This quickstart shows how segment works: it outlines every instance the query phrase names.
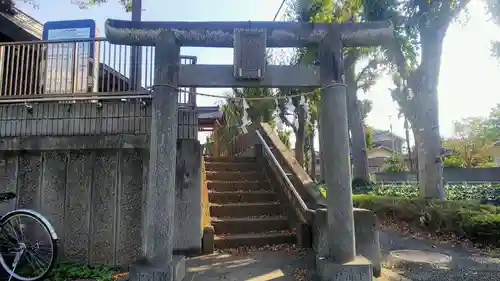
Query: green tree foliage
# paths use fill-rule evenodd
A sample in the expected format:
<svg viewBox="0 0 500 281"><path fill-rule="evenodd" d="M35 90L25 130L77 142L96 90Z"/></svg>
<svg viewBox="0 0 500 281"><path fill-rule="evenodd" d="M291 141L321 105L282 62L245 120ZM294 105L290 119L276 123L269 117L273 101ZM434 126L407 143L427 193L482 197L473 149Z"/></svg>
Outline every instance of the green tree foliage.
<svg viewBox="0 0 500 281"><path fill-rule="evenodd" d="M443 157L443 166L446 168L464 168L466 167L466 163L465 162L460 156L453 153L453 154Z"/></svg>
<svg viewBox="0 0 500 281"><path fill-rule="evenodd" d="M246 111L248 119L253 123L265 122L273 126L275 125L274 118L274 114L276 106L274 99L265 99L253 100L250 98L268 97L272 97L273 93L270 89L260 88L246 88L244 89L233 89L232 94L227 94L227 98L221 106L221 108L224 112L227 125L219 129L218 135L218 140L213 140L223 144L227 143L237 135L241 133L241 128L244 111L244 107L242 99L244 97L248 99L247 101L248 107Z"/></svg>
<svg viewBox="0 0 500 281"><path fill-rule="evenodd" d="M393 155L393 156L386 159L383 169L384 172L403 172L408 171L408 169L404 162L404 160L398 155Z"/></svg>
<svg viewBox="0 0 500 281"><path fill-rule="evenodd" d="M463 119L459 122L455 122L454 127L455 133L457 138L454 140L450 140L450 144L466 163L466 167L470 168L476 166L482 163L488 162L488 148L492 141L488 139L487 132L486 121L482 118L469 117Z"/></svg>
<svg viewBox="0 0 500 281"><path fill-rule="evenodd" d="M487 138L494 142L500 140L500 104L497 104L491 111L485 123L486 123Z"/></svg>
<svg viewBox="0 0 500 281"><path fill-rule="evenodd" d="M372 111L373 107L373 103L371 100L363 99L365 100L360 100L359 103L361 118L363 121L367 119L368 114Z"/></svg>
<svg viewBox="0 0 500 281"><path fill-rule="evenodd" d="M500 25L500 1L498 0L484 0L486 4L488 14L489 14L491 20L498 25ZM494 41L492 44L491 51L492 55L498 59L500 59L500 41Z"/></svg>
<svg viewBox="0 0 500 281"><path fill-rule="evenodd" d="M478 117L471 117L465 118L458 122L454 123L455 137L446 139L442 143L443 147L448 149L451 153L443 158L444 167L477 167L475 168L495 166L491 161L491 147L500 139L500 104L497 104L486 118Z"/></svg>
<svg viewBox="0 0 500 281"><path fill-rule="evenodd" d="M366 147L369 149L373 147L373 129L372 127L365 124L365 137Z"/></svg>
<svg viewBox="0 0 500 281"><path fill-rule="evenodd" d="M252 123L260 123L258 122L273 123L274 125L274 114L276 107L276 103L274 99L270 98L274 96L271 89L263 88L244 88L242 89L233 89L233 93L235 97L244 97L247 99L247 103L249 107L247 110L248 117ZM253 100L252 98L265 98L263 99L257 99Z"/></svg>
<svg viewBox="0 0 500 281"><path fill-rule="evenodd" d="M496 108L492 110L490 117L486 118L470 117L454 123L455 137L443 141L443 146L451 151L452 151L451 155L444 157L444 163L445 167L449 166L460 167L466 167L470 168L475 167L483 167L490 162L490 148L497 139L498 132L495 129L495 114L498 112Z"/></svg>
<svg viewBox="0 0 500 281"><path fill-rule="evenodd" d="M291 145L290 138L292 132L288 130L278 131L278 136L285 146L289 149L291 149Z"/></svg>
<svg viewBox="0 0 500 281"><path fill-rule="evenodd" d="M108 0L72 0L73 2L74 3L78 5L79 7L83 9L93 6L104 4L108 2ZM124 8L127 12L131 12L132 10L132 0L118 0L118 1Z"/></svg>
<svg viewBox="0 0 500 281"><path fill-rule="evenodd" d="M347 86L347 99L349 118L349 125L352 137L351 146L353 156L354 172L354 177L369 180L368 168L367 163L365 140L366 135L363 131L363 121L373 105L367 100L359 101L357 97L358 90L368 91L375 83L381 72L379 53L379 48L344 48L344 56L345 82ZM363 21L362 6L362 1L358 0L340 3L341 2L318 0L296 0L294 10L296 11L294 19L305 22L338 22L353 21L358 22ZM317 45L312 45L297 51L296 57L296 62L307 64L314 63L317 59ZM311 102L311 107L315 107L320 98L317 95ZM362 64L361 70L357 72L356 65Z"/></svg>
<svg viewBox="0 0 500 281"><path fill-rule="evenodd" d="M233 95L228 94L225 103L221 105L221 109L224 113L226 122L226 125L218 129L219 131L217 135L218 139L212 139L212 141L216 141L222 144L227 143L238 134L240 133L240 126L242 125L243 107L241 101L233 99ZM213 138L214 134L210 137Z"/></svg>

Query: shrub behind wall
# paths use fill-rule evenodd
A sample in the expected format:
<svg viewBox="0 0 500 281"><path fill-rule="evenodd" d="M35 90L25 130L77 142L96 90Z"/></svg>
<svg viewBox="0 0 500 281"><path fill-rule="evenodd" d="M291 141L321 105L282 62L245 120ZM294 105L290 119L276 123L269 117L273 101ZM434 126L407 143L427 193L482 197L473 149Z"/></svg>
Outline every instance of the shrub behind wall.
<svg viewBox="0 0 500 281"><path fill-rule="evenodd" d="M488 205L481 205L473 201L451 201L427 200L416 198L390 197L386 197L370 195L354 195L353 198L355 207L369 209L375 213L379 219L384 220L388 219L406 222L411 226L421 228L432 233L441 234L449 234L453 233L459 237L467 238L476 243L500 247L500 207Z"/></svg>

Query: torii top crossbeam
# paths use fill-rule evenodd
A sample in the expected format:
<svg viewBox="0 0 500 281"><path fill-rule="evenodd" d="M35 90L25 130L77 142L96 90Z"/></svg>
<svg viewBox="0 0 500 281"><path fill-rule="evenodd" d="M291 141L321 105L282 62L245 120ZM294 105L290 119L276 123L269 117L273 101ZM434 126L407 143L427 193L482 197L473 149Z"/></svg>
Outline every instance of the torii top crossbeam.
<svg viewBox="0 0 500 281"><path fill-rule="evenodd" d="M332 26L335 26L342 36L344 46L369 46L382 45L392 38L393 30L392 25L389 21L362 23L347 22L343 23L311 23L289 22L171 22L139 22L109 19L105 22L105 31L107 39L112 43L126 45L154 46L158 35L163 30L173 30L181 46L194 47L222 47L233 48L234 30L241 29L259 29L267 31L267 47L274 48L303 47L315 42L320 42Z"/></svg>

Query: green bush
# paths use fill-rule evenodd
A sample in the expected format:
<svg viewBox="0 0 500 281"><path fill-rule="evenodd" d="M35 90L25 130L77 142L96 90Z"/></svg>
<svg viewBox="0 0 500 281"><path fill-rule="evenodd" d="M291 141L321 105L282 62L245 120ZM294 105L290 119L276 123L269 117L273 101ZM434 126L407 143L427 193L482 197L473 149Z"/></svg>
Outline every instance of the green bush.
<svg viewBox="0 0 500 281"><path fill-rule="evenodd" d="M403 158L401 156L397 155L393 155L392 157L386 159L383 169L384 172L396 172L394 173L408 171L408 168L404 162Z"/></svg>
<svg viewBox="0 0 500 281"><path fill-rule="evenodd" d="M500 201L500 184L454 184L452 185L447 185L445 191L445 198L448 200L467 200L480 201L488 199L489 200L495 200ZM414 198L419 196L418 184L373 184L362 185L358 184L353 181L353 194L365 194L381 196ZM320 184L320 188L324 196L326 196L326 190L324 184Z"/></svg>
<svg viewBox="0 0 500 281"><path fill-rule="evenodd" d="M469 200L480 201L485 199L496 200L500 200L500 185L496 184L456 184L452 185L447 185L445 191L445 196L447 200ZM378 184L370 186L371 190L365 190L361 193L381 196L400 197L419 197L419 190L417 184Z"/></svg>
<svg viewBox="0 0 500 281"><path fill-rule="evenodd" d="M103 265L90 266L85 264L69 263L61 263L56 265L45 279L45 281L63 281L79 279L93 279L97 281L111 281L114 279L112 277L114 273L120 272L119 268L115 268Z"/></svg>
<svg viewBox="0 0 500 281"><path fill-rule="evenodd" d="M471 239L472 240L491 245L500 246L500 240L499 242L500 234L500 214L477 214L470 217L470 221L464 225L466 231Z"/></svg>
<svg viewBox="0 0 500 281"><path fill-rule="evenodd" d="M495 246L500 246L500 207L488 205L481 205L473 201L428 200L417 198L395 197L387 197L371 195L354 195L353 198L355 206L359 208L370 209L381 219L391 219L408 223L410 226L419 227L432 233L443 234L453 233L459 237L467 238L476 243L485 244Z"/></svg>
<svg viewBox="0 0 500 281"><path fill-rule="evenodd" d="M480 163L476 166L474 167L479 168L493 168L497 167L497 164L494 162L486 162L484 163Z"/></svg>
<svg viewBox="0 0 500 281"><path fill-rule="evenodd" d="M352 189L354 194L361 194L369 192L372 188L373 189L374 182L360 178L354 178L352 181Z"/></svg>
<svg viewBox="0 0 500 281"><path fill-rule="evenodd" d="M378 185L373 185L371 190L364 193L367 194L376 195L380 196L401 197L416 197L419 195L418 186L410 184L376 184Z"/></svg>

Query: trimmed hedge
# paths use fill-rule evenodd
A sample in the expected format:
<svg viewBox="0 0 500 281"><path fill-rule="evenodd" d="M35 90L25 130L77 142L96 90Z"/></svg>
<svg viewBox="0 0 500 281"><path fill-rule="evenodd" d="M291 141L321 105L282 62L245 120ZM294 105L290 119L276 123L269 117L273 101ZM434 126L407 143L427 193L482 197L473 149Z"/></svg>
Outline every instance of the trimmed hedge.
<svg viewBox="0 0 500 281"><path fill-rule="evenodd" d="M445 191L446 200L467 200L484 201L488 200L491 201L500 200L500 185L496 184L457 184L453 185L447 185ZM377 184L373 185L355 187L353 184L353 194L368 194L381 196L402 197L418 197L419 193L418 185L414 184Z"/></svg>
<svg viewBox="0 0 500 281"><path fill-rule="evenodd" d="M387 218L405 222L412 226L419 227L432 233L441 234L454 234L459 237L468 239L475 243L500 247L500 207L489 205L482 205L472 201L428 200L417 198L395 197L387 197L371 195L354 195L353 198L355 206L359 208L370 209L382 220Z"/></svg>

